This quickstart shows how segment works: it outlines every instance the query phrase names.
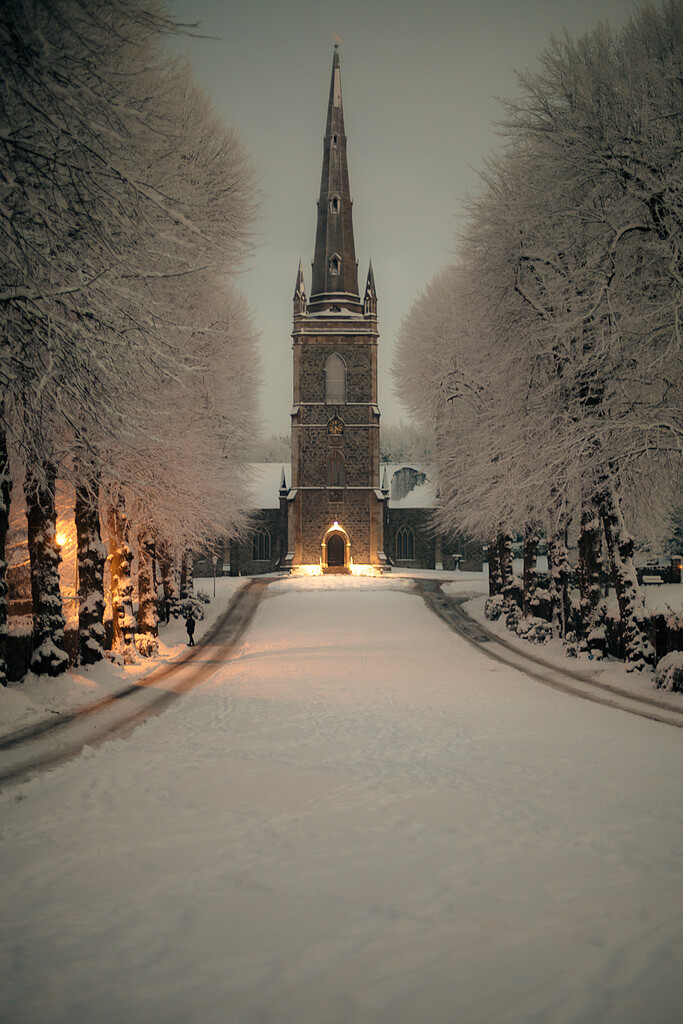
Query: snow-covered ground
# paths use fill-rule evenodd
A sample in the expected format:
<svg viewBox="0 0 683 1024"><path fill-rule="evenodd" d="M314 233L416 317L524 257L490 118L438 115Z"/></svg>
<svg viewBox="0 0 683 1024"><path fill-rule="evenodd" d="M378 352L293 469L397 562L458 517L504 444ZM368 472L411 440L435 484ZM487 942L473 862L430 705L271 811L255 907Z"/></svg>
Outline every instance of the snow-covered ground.
<svg viewBox="0 0 683 1024"><path fill-rule="evenodd" d="M76 667L56 679L29 674L22 680L11 683L7 688L0 687L0 738L101 699L141 679L152 670L177 659L186 650L187 636L183 619L171 619L168 625L162 623L159 628L159 655L150 659L139 658L138 664L124 668L106 661L85 669ZM213 598L213 579L196 579L195 591L205 591L211 599L209 604L203 605L205 618L197 623L195 638L199 642L230 602L232 598L248 581L244 578L219 577L216 581L216 596Z"/></svg>
<svg viewBox="0 0 683 1024"><path fill-rule="evenodd" d="M234 659L216 667L208 682L123 740L110 743L0 796L0 1019L10 1024L119 1024L570 1024L672 1024L681 1017L683 831L679 781L683 767L683 738L679 730L549 690L485 656L450 631L411 591L409 578L302 577L274 581Z"/></svg>
<svg viewBox="0 0 683 1024"><path fill-rule="evenodd" d="M450 578L443 585L442 590L448 596L457 596L467 592L472 596L463 606L466 612L507 643L521 652L530 653L559 668L577 671L637 696L655 698L672 706L683 708L683 694L653 689L651 673L630 672L624 662L610 657L601 662L590 659L584 654L574 659L567 657L563 642L559 638L542 645L531 644L507 628L503 617L493 623L485 617L485 606L487 590L482 574L470 574L469 579L463 574L438 574ZM664 613L672 611L680 614L683 609L683 584L666 584L655 586L646 586L641 588L646 608L651 612ZM610 606L616 607L616 597L613 589L607 599Z"/></svg>

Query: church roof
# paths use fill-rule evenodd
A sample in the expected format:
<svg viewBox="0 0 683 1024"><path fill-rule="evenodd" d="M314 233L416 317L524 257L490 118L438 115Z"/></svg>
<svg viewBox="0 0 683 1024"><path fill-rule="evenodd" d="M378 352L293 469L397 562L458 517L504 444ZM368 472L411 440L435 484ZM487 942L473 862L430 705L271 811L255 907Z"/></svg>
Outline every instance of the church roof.
<svg viewBox="0 0 683 1024"><path fill-rule="evenodd" d="M389 492L389 507L393 509L427 509L435 507L438 499L437 492L436 474L433 466L403 462L382 464L381 473L386 469Z"/></svg>
<svg viewBox="0 0 683 1024"><path fill-rule="evenodd" d="M389 494L389 507L396 509L426 509L434 507L437 503L437 490L435 473L432 466L408 464L404 463L381 464L380 479L383 484L386 471ZM253 463L248 466L249 485L252 509L274 509L279 507L279 492L284 472L286 488L291 487L291 467L289 463L273 462L275 463Z"/></svg>

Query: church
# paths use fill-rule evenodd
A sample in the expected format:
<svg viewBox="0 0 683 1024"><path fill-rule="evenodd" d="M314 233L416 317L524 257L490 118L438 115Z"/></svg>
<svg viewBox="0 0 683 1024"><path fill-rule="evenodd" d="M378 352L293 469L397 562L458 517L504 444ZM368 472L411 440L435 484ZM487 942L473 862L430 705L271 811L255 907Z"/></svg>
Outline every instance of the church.
<svg viewBox="0 0 683 1024"><path fill-rule="evenodd" d="M293 403L291 415L291 466L254 465L254 530L248 538L226 545L223 570L233 575L296 569L334 573L387 570L391 565L427 568L481 568L481 548L456 537L447 542L430 528L430 514L437 501L437 488L428 467L381 465L377 372L378 320L374 273L369 262L362 300L358 281L342 98L339 50L335 45L330 85L310 293L307 297L303 266L299 263L293 300Z"/></svg>

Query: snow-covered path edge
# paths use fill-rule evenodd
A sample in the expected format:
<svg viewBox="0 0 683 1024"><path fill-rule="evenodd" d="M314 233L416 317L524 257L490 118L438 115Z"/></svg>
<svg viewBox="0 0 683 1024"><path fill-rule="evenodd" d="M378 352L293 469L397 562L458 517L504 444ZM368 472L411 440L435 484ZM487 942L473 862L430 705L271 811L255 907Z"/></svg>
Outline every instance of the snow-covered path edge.
<svg viewBox="0 0 683 1024"><path fill-rule="evenodd" d="M643 701L683 712L683 694L653 688L653 675L652 671L630 672L623 661L610 657L600 661L591 660L583 654L574 659L567 656L561 640L552 640L542 645L532 644L508 629L502 619L494 622L486 618L484 610L486 596L472 592L468 596L467 588L447 582L443 589L447 596L463 599L462 611L512 651L518 651L522 657L533 657L570 676L577 673L585 680L593 679L598 684L607 686Z"/></svg>
<svg viewBox="0 0 683 1024"><path fill-rule="evenodd" d="M35 730L93 707L126 691L133 685L143 685L146 679L166 666L179 664L189 653L183 619L171 619L168 625L161 623L159 629L159 654L151 658L140 658L136 664L123 668L105 660L93 666L81 667L75 666L55 680L30 674L6 687L0 687L0 744L10 744ZM206 617L199 622L195 636L197 649L201 647L219 620L249 581L247 577L223 577L216 580L216 594L204 608Z"/></svg>
<svg viewBox="0 0 683 1024"><path fill-rule="evenodd" d="M558 643L546 653L546 645L534 645L505 629L491 630L492 624L483 613L483 603L464 594L448 595L441 589L422 593L427 606L452 629L483 653L507 666L515 668L537 682L582 699L586 699L683 729L683 695L644 687L639 676L634 682L621 662L607 661L591 666L589 661L567 659ZM480 614L471 614L472 607ZM617 669L613 672L608 671L612 666Z"/></svg>

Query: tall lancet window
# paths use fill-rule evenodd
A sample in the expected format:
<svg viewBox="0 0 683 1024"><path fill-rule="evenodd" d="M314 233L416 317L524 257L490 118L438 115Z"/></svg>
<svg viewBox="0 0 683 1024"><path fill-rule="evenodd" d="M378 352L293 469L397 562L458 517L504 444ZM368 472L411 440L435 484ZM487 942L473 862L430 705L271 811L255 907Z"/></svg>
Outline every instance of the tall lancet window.
<svg viewBox="0 0 683 1024"><path fill-rule="evenodd" d="M325 398L326 404L338 405L346 403L346 366L343 360L339 355L335 353L329 357L326 364L325 371Z"/></svg>
<svg viewBox="0 0 683 1024"><path fill-rule="evenodd" d="M329 453L327 461L326 474L326 481L328 487L341 488L345 487L345 466L343 457L339 451L335 449Z"/></svg>
<svg viewBox="0 0 683 1024"><path fill-rule="evenodd" d="M402 525L398 530L396 536L396 558L399 560L414 560L414 535L412 529Z"/></svg>

